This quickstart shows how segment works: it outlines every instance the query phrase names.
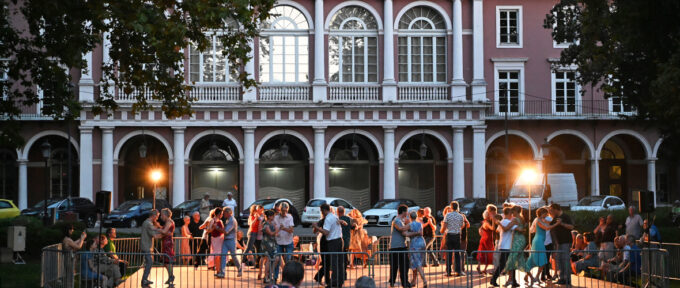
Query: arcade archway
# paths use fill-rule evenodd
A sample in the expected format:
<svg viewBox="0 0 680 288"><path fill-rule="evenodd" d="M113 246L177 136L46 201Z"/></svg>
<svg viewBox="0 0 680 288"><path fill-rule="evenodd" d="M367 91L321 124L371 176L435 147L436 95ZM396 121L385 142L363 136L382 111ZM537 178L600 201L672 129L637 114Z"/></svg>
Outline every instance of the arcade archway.
<svg viewBox="0 0 680 288"><path fill-rule="evenodd" d="M398 167L398 197L414 200L421 207L430 207L435 211L442 209L449 202L448 191L448 162L446 149L439 139L429 134L422 133L408 138L401 147L398 156L399 160ZM464 181L461 179L453 179L453 181Z"/></svg>
<svg viewBox="0 0 680 288"><path fill-rule="evenodd" d="M129 138L123 145L119 154L118 169L118 198L119 204L128 200L143 199L153 199L153 192L154 184L150 177L151 171L159 171L162 176L156 186L156 198L159 199L169 200L168 186L169 180L169 165L168 152L162 142L153 136L142 134ZM175 161L183 161L181 160L175 159Z"/></svg>
<svg viewBox="0 0 680 288"><path fill-rule="evenodd" d="M330 197L337 197L345 199L361 211L368 210L375 203L379 200L379 161L378 152L374 144L367 137L360 134L352 133L341 137L333 144L330 151L328 168L329 182L329 189L327 195Z"/></svg>
<svg viewBox="0 0 680 288"><path fill-rule="evenodd" d="M280 134L269 138L263 145L259 157L259 182L258 199L267 198L286 198L292 201L297 210L301 212L309 199L309 154L305 145L300 139L292 135Z"/></svg>

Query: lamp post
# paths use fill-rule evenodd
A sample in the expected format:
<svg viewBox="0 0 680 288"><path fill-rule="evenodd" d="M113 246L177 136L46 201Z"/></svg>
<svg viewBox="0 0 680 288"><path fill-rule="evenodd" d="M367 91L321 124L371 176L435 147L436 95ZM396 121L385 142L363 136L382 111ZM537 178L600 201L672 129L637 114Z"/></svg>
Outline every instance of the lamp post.
<svg viewBox="0 0 680 288"><path fill-rule="evenodd" d="M46 139L41 146L42 155L45 161L45 179L44 202L43 221L46 225L48 223L47 212L48 200L49 180L49 164L48 164L51 154L51 145Z"/></svg>
<svg viewBox="0 0 680 288"><path fill-rule="evenodd" d="M541 146L543 155L543 161L544 161L542 166L544 182L543 183L544 190L543 191L543 198L546 205L548 204L547 197L550 197L546 194L549 190L548 189L549 186L547 182L548 178L548 170L547 168L548 164L548 160L547 158L550 154L551 145L549 143L547 139L545 137L544 142Z"/></svg>
<svg viewBox="0 0 680 288"><path fill-rule="evenodd" d="M528 222L530 225L531 221L531 216L532 194L532 185L533 185L536 178L536 172L532 169L527 169L523 171L522 170L521 179L523 183L524 183L527 188L528 192Z"/></svg>
<svg viewBox="0 0 680 288"><path fill-rule="evenodd" d="M158 182L162 177L162 175L160 171L158 170L153 170L151 173L151 178L154 184L152 192L152 198L153 196L152 203L152 208L155 209L156 199L156 191Z"/></svg>

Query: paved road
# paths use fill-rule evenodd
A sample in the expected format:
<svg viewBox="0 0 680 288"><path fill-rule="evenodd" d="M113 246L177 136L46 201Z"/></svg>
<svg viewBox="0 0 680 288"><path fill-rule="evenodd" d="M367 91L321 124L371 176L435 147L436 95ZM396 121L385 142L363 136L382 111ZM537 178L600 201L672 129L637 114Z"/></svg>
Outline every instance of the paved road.
<svg viewBox="0 0 680 288"><path fill-rule="evenodd" d="M367 231L369 236L384 236L389 235L390 231L389 227L365 227ZM295 228L295 235L306 236L313 235L312 228L304 228L301 225ZM140 228L116 228L118 234L140 234ZM89 228L87 232L95 233L99 233L99 228ZM245 233L247 232L247 228L240 228Z"/></svg>

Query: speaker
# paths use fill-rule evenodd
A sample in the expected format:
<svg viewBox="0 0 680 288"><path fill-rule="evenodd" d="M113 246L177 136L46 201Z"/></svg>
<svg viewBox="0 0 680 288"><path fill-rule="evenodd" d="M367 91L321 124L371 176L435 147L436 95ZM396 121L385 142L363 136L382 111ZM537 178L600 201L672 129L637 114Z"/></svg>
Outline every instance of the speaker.
<svg viewBox="0 0 680 288"><path fill-rule="evenodd" d="M641 190L643 191L638 191L639 207L639 213L645 213L654 212L655 209L654 204L654 193L651 191Z"/></svg>
<svg viewBox="0 0 680 288"><path fill-rule="evenodd" d="M96 192L96 199L95 203L98 210L102 213L107 214L110 212L111 200L111 191L100 191Z"/></svg>

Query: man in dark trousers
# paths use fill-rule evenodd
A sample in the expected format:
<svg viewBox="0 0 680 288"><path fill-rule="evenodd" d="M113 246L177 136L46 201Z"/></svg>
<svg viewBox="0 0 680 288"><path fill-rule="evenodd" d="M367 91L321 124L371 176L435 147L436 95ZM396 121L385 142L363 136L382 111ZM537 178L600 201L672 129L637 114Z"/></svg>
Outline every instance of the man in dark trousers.
<svg viewBox="0 0 680 288"><path fill-rule="evenodd" d="M397 272L399 273L402 287L412 287L408 280L407 274L410 264L407 252L406 239L402 233L409 231L408 219L407 221L408 207L402 204L397 209L398 214L392 222L391 230L390 253L390 276L389 280L390 286L394 286Z"/></svg>
<svg viewBox="0 0 680 288"><path fill-rule="evenodd" d="M320 252L328 252L327 245L327 243L325 235L321 234L315 227L313 230L315 234L319 233L321 236L318 241L319 248L318 248ZM325 270L326 266L324 261L321 261L321 264L318 271L317 272L314 277L314 280L320 284L320 286L323 282L323 279L325 275ZM322 218L315 224L319 227L323 227L325 220L326 219ZM329 282L330 280L331 279L327 279L324 281Z"/></svg>
<svg viewBox="0 0 680 288"><path fill-rule="evenodd" d="M202 239L203 231L199 228L201 224L201 216L199 211L192 212L192 218L189 224L188 228L193 238L189 241L191 254L195 254L193 261L194 267L197 268L201 263L203 257L199 256L204 253L207 249L207 243Z"/></svg>
<svg viewBox="0 0 680 288"><path fill-rule="evenodd" d="M569 215L563 213L561 206L558 204L554 203L549 206L549 213L552 217L551 225L559 224L550 230L555 237L552 241L557 243L557 251L556 256L557 268L559 271L559 279L556 283L560 285L571 285L571 274L570 253L570 249L572 245L572 239L571 232L574 228L573 222Z"/></svg>
<svg viewBox="0 0 680 288"><path fill-rule="evenodd" d="M490 283L490 285L494 287L498 287L497 280L504 269L506 264L509 252L511 248L512 236L512 226L511 222L512 218L512 211L511 207L504 207L503 210L503 219L498 224L501 230L498 246L496 248L499 254L500 252L498 266L494 267L494 271ZM519 286L515 283L510 283L514 286Z"/></svg>
<svg viewBox="0 0 680 288"><path fill-rule="evenodd" d="M322 261L325 263L325 276L327 283L327 287L342 287L344 280L344 258L340 253L343 247L342 242L341 220L339 220L337 216L330 212L330 207L328 204L324 204L320 207L324 220L325 218L323 227L319 227L316 223L312 224L314 228L325 236L329 254L325 254ZM332 271L332 275L328 274Z"/></svg>

